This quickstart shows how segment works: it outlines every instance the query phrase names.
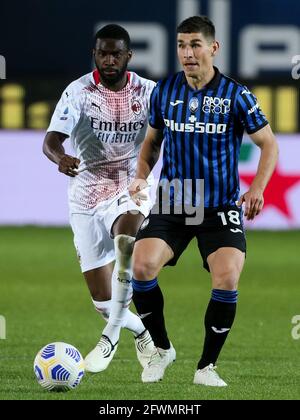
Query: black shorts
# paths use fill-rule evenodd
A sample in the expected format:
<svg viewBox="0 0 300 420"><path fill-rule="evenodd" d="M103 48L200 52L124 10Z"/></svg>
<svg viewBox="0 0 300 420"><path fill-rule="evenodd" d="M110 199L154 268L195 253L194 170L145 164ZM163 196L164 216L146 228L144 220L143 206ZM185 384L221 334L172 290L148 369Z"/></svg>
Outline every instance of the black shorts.
<svg viewBox="0 0 300 420"><path fill-rule="evenodd" d="M236 206L228 206L217 208L206 208L204 212L204 221L199 225L185 225L185 215L177 215L151 214L144 221L136 237L136 241L146 238L159 238L165 241L173 250L174 256L166 265L176 265L177 261L191 240L196 236L198 243L198 247L203 260L203 267L209 271L209 267L207 261L207 257L221 247L234 247L246 253L246 242L242 218L242 209Z"/></svg>

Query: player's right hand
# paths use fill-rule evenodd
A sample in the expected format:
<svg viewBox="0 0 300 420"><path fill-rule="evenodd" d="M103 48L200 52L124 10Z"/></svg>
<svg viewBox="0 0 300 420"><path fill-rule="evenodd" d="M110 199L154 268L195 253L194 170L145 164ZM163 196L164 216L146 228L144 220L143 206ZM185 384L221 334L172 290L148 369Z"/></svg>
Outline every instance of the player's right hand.
<svg viewBox="0 0 300 420"><path fill-rule="evenodd" d="M146 180L142 179L134 179L130 186L129 186L128 190L132 200L134 201L136 205L141 206L141 202L146 200L148 199L148 195L144 192L141 191L148 187L148 184Z"/></svg>
<svg viewBox="0 0 300 420"><path fill-rule="evenodd" d="M74 157L65 154L60 160L58 164L58 170L66 175L71 177L75 177L79 173L75 170L79 168L80 160Z"/></svg>
<svg viewBox="0 0 300 420"><path fill-rule="evenodd" d="M248 220L253 220L261 211L263 207L264 203L263 191L260 189L252 187L250 187L248 191L241 196L240 198L236 203L238 207L241 207L244 202L245 206L244 215Z"/></svg>

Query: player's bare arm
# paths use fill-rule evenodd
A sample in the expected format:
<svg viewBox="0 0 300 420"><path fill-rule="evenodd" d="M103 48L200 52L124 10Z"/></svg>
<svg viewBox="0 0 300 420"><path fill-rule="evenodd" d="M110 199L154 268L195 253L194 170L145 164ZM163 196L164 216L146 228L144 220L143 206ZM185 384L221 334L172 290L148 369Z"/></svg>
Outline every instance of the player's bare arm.
<svg viewBox="0 0 300 420"><path fill-rule="evenodd" d="M163 138L163 130L156 129L149 126L147 130L146 136L140 151L135 178L129 187L129 192L133 200L137 205L141 205L141 200L147 199L146 195L139 192L148 186L147 182L146 180L157 161L159 157L162 142Z"/></svg>
<svg viewBox="0 0 300 420"><path fill-rule="evenodd" d="M245 201L245 215L249 221L259 214L263 207L264 203L263 193L271 177L276 165L278 157L278 146L270 125L266 125L265 127L250 135L250 137L255 144L261 149L261 154L256 175L248 191L241 196L237 205L241 205Z"/></svg>
<svg viewBox="0 0 300 420"><path fill-rule="evenodd" d="M66 154L63 145L63 143L68 136L62 133L51 131L46 134L43 145L43 152L50 160L58 165L58 170L68 176L74 177L78 174L76 170L79 166L80 160L76 158Z"/></svg>

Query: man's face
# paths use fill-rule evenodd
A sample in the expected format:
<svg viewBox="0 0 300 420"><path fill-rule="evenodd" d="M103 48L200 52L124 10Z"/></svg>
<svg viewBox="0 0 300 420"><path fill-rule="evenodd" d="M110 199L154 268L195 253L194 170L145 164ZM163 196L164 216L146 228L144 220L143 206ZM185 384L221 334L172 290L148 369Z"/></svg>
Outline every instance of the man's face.
<svg viewBox="0 0 300 420"><path fill-rule="evenodd" d="M201 33L178 33L177 38L177 51L179 60L187 77L195 77L204 71L208 70L212 66L213 58L217 51L219 47L218 43L215 41L206 39Z"/></svg>
<svg viewBox="0 0 300 420"><path fill-rule="evenodd" d="M100 74L100 78L108 85L112 85L120 81L124 75L127 69L128 63L131 60L132 52L127 49L125 44L123 40L107 39L97 39L96 44L94 51L95 64Z"/></svg>

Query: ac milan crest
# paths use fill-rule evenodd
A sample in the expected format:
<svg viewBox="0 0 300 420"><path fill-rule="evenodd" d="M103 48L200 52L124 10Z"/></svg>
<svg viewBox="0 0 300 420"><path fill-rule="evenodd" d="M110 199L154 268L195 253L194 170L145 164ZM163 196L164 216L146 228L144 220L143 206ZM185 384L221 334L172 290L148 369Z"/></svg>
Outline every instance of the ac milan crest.
<svg viewBox="0 0 300 420"><path fill-rule="evenodd" d="M133 112L137 115L139 115L141 112L142 108L140 102L138 100L134 100L132 103L132 107L131 108Z"/></svg>

